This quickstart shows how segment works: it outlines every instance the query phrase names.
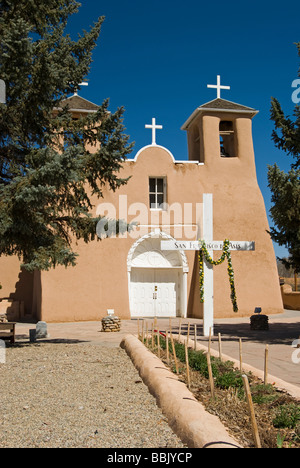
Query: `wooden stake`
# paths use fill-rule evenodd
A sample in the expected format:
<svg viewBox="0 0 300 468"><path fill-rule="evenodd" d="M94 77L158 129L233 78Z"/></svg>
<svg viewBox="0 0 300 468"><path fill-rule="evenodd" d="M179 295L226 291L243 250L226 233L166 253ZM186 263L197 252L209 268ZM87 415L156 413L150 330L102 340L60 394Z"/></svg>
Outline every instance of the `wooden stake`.
<svg viewBox="0 0 300 468"><path fill-rule="evenodd" d="M185 344L185 353L186 365L187 375L188 387L190 390L191 385L190 378L189 359L188 354L188 341L186 341Z"/></svg>
<svg viewBox="0 0 300 468"><path fill-rule="evenodd" d="M252 428L253 435L256 449L257 448L261 448L261 444L257 425L255 415L253 403L250 388L248 379L246 375L242 375L244 387L248 404Z"/></svg>
<svg viewBox="0 0 300 468"><path fill-rule="evenodd" d="M142 338L141 336L142 340L142 343L144 343L144 320L142 320Z"/></svg>
<svg viewBox="0 0 300 468"><path fill-rule="evenodd" d="M240 371L242 374L242 341L243 340L239 339L239 353L240 367Z"/></svg>
<svg viewBox="0 0 300 468"><path fill-rule="evenodd" d="M146 323L146 345L148 348L148 337L149 339L148 334L148 320Z"/></svg>
<svg viewBox="0 0 300 468"><path fill-rule="evenodd" d="M187 337L187 343L188 343L190 331L190 322L188 322L188 326Z"/></svg>
<svg viewBox="0 0 300 468"><path fill-rule="evenodd" d="M268 345L266 345L265 352L265 356L264 373L264 384L267 385L268 379L268 354L269 350Z"/></svg>
<svg viewBox="0 0 300 468"><path fill-rule="evenodd" d="M154 347L154 322L152 322L152 340L151 345L152 343L152 350Z"/></svg>
<svg viewBox="0 0 300 468"><path fill-rule="evenodd" d="M209 337L208 350L209 355L211 352L211 341L212 329L210 326L209 333Z"/></svg>
<svg viewBox="0 0 300 468"><path fill-rule="evenodd" d="M175 348L174 341L172 333L170 333L171 340L172 346L173 355L175 363L176 372L177 374L179 373L178 369L178 365L177 360Z"/></svg>
<svg viewBox="0 0 300 468"><path fill-rule="evenodd" d="M160 336L159 329L157 329L157 338L158 354L159 359L160 357Z"/></svg>
<svg viewBox="0 0 300 468"><path fill-rule="evenodd" d="M167 361L168 366L170 361L169 356L169 333L170 332L166 331L166 345Z"/></svg>
<svg viewBox="0 0 300 468"><path fill-rule="evenodd" d="M210 354L208 351L207 356L207 363L208 367L209 379L211 391L211 396L213 400L215 396L214 383L213 375L212 371L211 362Z"/></svg>
<svg viewBox="0 0 300 468"><path fill-rule="evenodd" d="M197 346L197 326L195 323L194 328L194 349L196 352Z"/></svg>
<svg viewBox="0 0 300 468"><path fill-rule="evenodd" d="M221 337L221 333L218 333L219 347L219 357L222 362L222 346Z"/></svg>
<svg viewBox="0 0 300 468"><path fill-rule="evenodd" d="M178 341L180 342L181 331L182 319L183 318L180 318L179 323L179 328Z"/></svg>
<svg viewBox="0 0 300 468"><path fill-rule="evenodd" d="M138 339L140 339L140 327L139 324L140 326L139 322L140 320L139 318L137 322L138 332Z"/></svg>

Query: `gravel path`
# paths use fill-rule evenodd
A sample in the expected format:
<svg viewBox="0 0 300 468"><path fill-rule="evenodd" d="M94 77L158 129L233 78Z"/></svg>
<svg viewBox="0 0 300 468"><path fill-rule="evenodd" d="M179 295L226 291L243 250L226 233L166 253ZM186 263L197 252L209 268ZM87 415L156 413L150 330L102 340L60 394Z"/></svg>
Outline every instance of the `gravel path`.
<svg viewBox="0 0 300 468"><path fill-rule="evenodd" d="M0 364L0 448L144 448L183 448L183 444L172 431L146 386L142 382L130 359L121 348L89 344L37 343L8 347L6 351L6 364Z"/></svg>

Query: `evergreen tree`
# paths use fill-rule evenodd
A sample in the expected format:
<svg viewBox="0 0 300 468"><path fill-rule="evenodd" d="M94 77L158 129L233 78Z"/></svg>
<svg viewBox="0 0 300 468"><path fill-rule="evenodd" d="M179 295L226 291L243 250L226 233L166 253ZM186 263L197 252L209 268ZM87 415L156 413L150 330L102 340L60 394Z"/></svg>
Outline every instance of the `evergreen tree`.
<svg viewBox="0 0 300 468"><path fill-rule="evenodd" d="M96 45L104 18L100 17L89 30L81 33L75 41L66 32L68 18L78 11L80 4L75 0L0 0L0 78L6 82L7 105L0 104L0 255L18 255L23 261L24 267L30 271L37 269L48 269L58 264L67 266L76 264L76 255L71 245L71 238L82 239L87 242L96 238L96 225L99 219L91 217L92 197L101 197L104 184L113 190L128 182L118 176L122 163L132 148L123 132L123 107L113 113L108 112L108 100L100 106L98 111L74 121L69 110L60 103L76 90L89 72L92 61L92 52ZM87 150L87 145L95 147L99 148L93 153ZM53 108L60 109L54 116Z"/></svg>
<svg viewBox="0 0 300 468"><path fill-rule="evenodd" d="M280 104L277 99L272 98L271 107L271 119L274 121L275 127L272 134L272 138L277 148L281 149L294 158L294 162L291 166L291 170L287 173L280 170L276 164L268 168L268 178L269 184L272 194L271 200L273 205L270 211L271 215L276 227L271 228L270 233L273 240L277 242L280 246L285 246L289 252L289 258L280 259L285 266L294 269L296 273L300 273L300 106L296 105L294 111L294 120L285 115ZM298 53L300 57L300 43L297 43Z"/></svg>

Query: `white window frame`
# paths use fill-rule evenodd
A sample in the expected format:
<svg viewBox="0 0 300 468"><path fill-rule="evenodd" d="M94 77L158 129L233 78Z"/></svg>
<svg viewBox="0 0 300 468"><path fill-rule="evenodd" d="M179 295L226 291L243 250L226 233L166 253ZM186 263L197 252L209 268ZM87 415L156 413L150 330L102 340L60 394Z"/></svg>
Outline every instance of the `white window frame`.
<svg viewBox="0 0 300 468"><path fill-rule="evenodd" d="M166 206L167 198L166 199L167 191L167 180L166 176L149 176L149 202L150 210L153 211L161 211L166 210ZM157 188L157 183L158 179L163 181L163 192L158 191ZM150 181L151 179L155 179L155 192L151 192L150 189ZM150 195L155 195L155 205L154 209L151 205L150 200ZM159 206L158 207L157 196L159 195L163 195L163 203Z"/></svg>

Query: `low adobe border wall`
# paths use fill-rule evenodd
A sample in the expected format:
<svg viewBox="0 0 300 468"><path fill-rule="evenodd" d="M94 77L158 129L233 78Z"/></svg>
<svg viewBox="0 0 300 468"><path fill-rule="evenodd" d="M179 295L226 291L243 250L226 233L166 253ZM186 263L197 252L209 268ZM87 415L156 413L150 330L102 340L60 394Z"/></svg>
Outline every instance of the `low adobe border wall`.
<svg viewBox="0 0 300 468"><path fill-rule="evenodd" d="M287 284L285 284L281 286L281 291L283 303L285 309L294 310L300 310L300 292L293 291L291 286Z"/></svg>
<svg viewBox="0 0 300 468"><path fill-rule="evenodd" d="M178 377L167 368L158 357L147 349L135 335L127 335L121 342L120 346L124 349L137 369L143 381L148 387L150 392L156 399L158 405L167 418L171 428L189 448L243 448L238 442L231 437L219 418L208 413L203 406L188 389L184 383L179 381ZM269 380L280 390L287 393L300 401L300 388L269 374ZM258 369L243 363L244 372L250 372L257 377L264 380L264 373ZM239 361L223 354L223 359L231 361L237 369L241 366ZM196 350L207 352L206 346L197 343ZM211 348L211 355L219 358L219 353ZM188 346L194 347L194 340L189 340ZM184 337L179 340L184 343Z"/></svg>
<svg viewBox="0 0 300 468"><path fill-rule="evenodd" d="M194 395L190 392L184 383L179 381L178 377L169 370L155 354L151 353L134 335L127 335L121 342L120 346L124 349L132 361L139 373L143 381L148 387L150 392L156 399L158 405L166 417L171 428L186 445L190 448L242 448L237 441L232 438L218 417L206 412L203 405L195 399Z"/></svg>

